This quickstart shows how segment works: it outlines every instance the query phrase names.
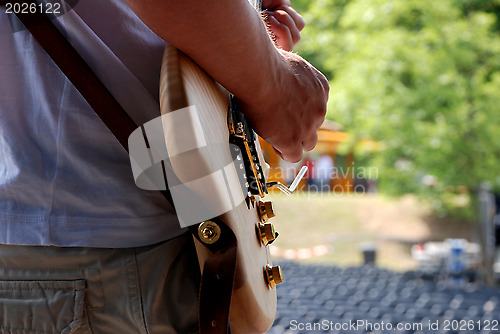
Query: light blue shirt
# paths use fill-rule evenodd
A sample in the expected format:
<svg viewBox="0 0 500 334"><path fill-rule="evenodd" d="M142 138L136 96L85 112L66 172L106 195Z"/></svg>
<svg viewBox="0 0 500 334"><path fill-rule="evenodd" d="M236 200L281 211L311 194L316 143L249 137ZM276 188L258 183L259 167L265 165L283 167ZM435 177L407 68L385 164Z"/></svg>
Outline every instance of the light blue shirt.
<svg viewBox="0 0 500 334"><path fill-rule="evenodd" d="M135 186L127 153L120 145L83 98L26 30L13 33L5 7L0 7L0 244L106 247L136 247L155 243L177 236L183 232L172 209L160 193L141 190ZM138 125L159 116L158 90L161 59L165 42L156 35L120 0L81 0L74 8L58 18L56 24Z"/></svg>

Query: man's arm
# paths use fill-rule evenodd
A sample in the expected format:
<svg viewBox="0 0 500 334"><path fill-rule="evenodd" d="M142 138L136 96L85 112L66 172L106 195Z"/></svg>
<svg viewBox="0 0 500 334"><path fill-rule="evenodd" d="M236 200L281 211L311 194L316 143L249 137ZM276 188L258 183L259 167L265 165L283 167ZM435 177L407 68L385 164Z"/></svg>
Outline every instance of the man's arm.
<svg viewBox="0 0 500 334"><path fill-rule="evenodd" d="M189 56L209 74L236 96L243 111L251 121L256 131L278 151L284 159L294 162L300 160L303 149L308 150L312 149L317 141L316 131L322 123L326 110L326 103L328 96L328 83L325 77L299 56L277 49L271 40L259 15L246 0L220 0L210 1L188 0L126 0L139 17L157 34L169 43Z"/></svg>

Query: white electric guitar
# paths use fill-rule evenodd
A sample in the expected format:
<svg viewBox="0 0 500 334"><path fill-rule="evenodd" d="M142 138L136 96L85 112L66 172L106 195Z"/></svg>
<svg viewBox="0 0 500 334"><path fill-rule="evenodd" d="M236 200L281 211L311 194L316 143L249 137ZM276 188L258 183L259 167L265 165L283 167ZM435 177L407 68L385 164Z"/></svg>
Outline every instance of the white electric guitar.
<svg viewBox="0 0 500 334"><path fill-rule="evenodd" d="M236 202L237 206L222 215L223 220L227 223L237 238L236 284L232 294L230 312L231 329L235 333L264 333L272 326L276 312L276 284L282 281L280 269L272 266L269 250L267 244L275 238L275 232L266 219L273 216L272 206L261 201L265 191L261 189L262 193L250 195L250 200ZM211 158L220 161L232 160L229 143L230 131L228 124L228 108L230 104L230 95L191 60L173 47L167 46L164 55L162 69L160 94L162 115L177 112L188 112L190 106L196 110L196 124L191 127L195 134L198 122L203 125L203 138L207 146L214 146L220 148L225 143L228 150L216 149L210 153L222 155L219 157L207 157L207 161L200 161L205 157L199 156L190 161L172 161L172 167L177 177L183 182L191 180L192 161L196 161L196 166L204 168L212 163ZM233 180L227 186L231 188L230 193L237 193L246 196L242 191L237 173L240 166L234 163ZM209 250L196 239L199 261L202 268L206 258L211 255ZM258 141L253 142L257 151L252 152L252 156L263 162ZM263 180L265 176L264 164L258 164L262 170L257 171ZM214 195L210 198L215 202L226 200ZM182 102L171 102L176 99ZM167 146L171 147L167 138ZM254 183L260 182L254 178Z"/></svg>
<svg viewBox="0 0 500 334"><path fill-rule="evenodd" d="M268 221L274 214L271 202L261 201L267 192L267 188L275 186L288 193L292 192L305 173L303 169L289 188L277 182L265 183L269 167L264 161L257 137L235 105L229 93L186 56L171 46L166 46L162 66L160 90L161 111L163 116L178 120L165 131L166 141L169 152L183 151L183 158L171 159L171 166L178 181L195 192L205 193L197 203L179 203L185 207L185 214L189 216L201 200L203 207L231 208L220 216L234 233L237 240L237 253L235 282L232 293L229 316L232 333L264 333L269 330L275 320L277 301L275 286L283 281L281 270L277 265L273 267L268 246L278 235ZM195 240L201 269L211 253L204 243L210 244L220 231L214 222L207 220L198 226L200 239ZM184 148L187 140L195 149ZM170 188L175 202L176 193ZM220 167L225 173L217 173ZM196 149L202 147L215 149Z"/></svg>

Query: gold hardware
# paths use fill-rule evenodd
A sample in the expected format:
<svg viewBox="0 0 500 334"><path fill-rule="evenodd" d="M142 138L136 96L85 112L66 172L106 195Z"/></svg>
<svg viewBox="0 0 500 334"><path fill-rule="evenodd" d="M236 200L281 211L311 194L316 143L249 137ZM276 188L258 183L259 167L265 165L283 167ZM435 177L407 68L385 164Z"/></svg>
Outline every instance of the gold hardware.
<svg viewBox="0 0 500 334"><path fill-rule="evenodd" d="M263 223L267 222L269 219L274 217L275 215L273 205L271 201L264 202L260 201L259 202L259 211L260 217Z"/></svg>
<svg viewBox="0 0 500 334"><path fill-rule="evenodd" d="M280 266L275 266L273 267L268 264L265 269L265 274L267 282L271 288L273 288L278 284L282 283L284 280L281 268Z"/></svg>
<svg viewBox="0 0 500 334"><path fill-rule="evenodd" d="M252 195L251 194L249 191L249 199L252 204L253 207L257 199L256 196Z"/></svg>
<svg viewBox="0 0 500 334"><path fill-rule="evenodd" d="M266 246L270 243L276 239L278 234L276 232L273 225L271 223L267 223L263 224L264 223L259 223L258 225L259 237L263 245Z"/></svg>
<svg viewBox="0 0 500 334"><path fill-rule="evenodd" d="M212 244L216 242L217 242L220 237L221 233L221 229L220 228L215 222L211 221L206 221L202 223L201 223L198 228L198 233L199 237L204 243L208 244Z"/></svg>

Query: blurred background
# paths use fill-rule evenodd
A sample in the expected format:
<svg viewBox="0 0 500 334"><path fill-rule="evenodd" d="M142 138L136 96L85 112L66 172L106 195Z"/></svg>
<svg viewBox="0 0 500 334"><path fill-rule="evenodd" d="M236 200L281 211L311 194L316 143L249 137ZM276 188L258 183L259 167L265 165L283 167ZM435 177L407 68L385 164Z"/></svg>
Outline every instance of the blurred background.
<svg viewBox="0 0 500 334"><path fill-rule="evenodd" d="M307 24L297 51L328 76L332 88L326 121L318 133L319 145L298 164L283 163L263 144L266 159L272 167L270 179L289 184L302 165L309 166L309 171L293 197L275 191L268 197L273 201L277 217L272 221L281 236L271 245L275 261L282 264L287 281L279 286L280 299L278 317L272 333L316 333L289 325L291 319L316 322L322 319L335 319L340 322L358 318L382 320L420 322L432 319L477 321L475 326L441 331L449 333L499 333L500 325L489 329L476 325L488 320L500 319L500 149L500 0L293 0L292 4L303 16ZM438 333L428 329L414 329L401 332ZM394 296L391 302L380 302L388 295ZM357 294L359 298L355 303L349 297ZM336 332L330 328L317 332ZM372 290L372 301L367 297Z"/></svg>

